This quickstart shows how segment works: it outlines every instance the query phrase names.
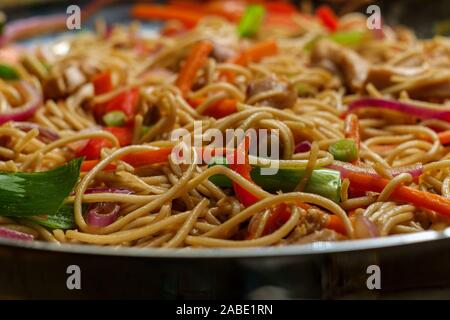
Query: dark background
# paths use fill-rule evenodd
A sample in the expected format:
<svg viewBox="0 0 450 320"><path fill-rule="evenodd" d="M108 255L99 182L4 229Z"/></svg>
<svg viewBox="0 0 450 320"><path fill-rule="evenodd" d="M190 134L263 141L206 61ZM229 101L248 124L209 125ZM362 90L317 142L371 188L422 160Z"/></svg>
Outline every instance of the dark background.
<svg viewBox="0 0 450 320"><path fill-rule="evenodd" d="M291 1L301 7L310 7L309 4L315 7L325 3L333 7L337 12L342 13L350 11L359 11L364 12L368 5L372 4L376 4L380 6L383 19L389 24L393 25L400 24L405 25L415 30L420 37L433 37L435 24L440 21L450 19L450 0L386 0L382 1L362 0L329 0L327 1ZM27 17L39 14L58 13L64 12L68 5L75 4L82 6L94 1L76 0L0 0L0 10L4 10L7 14L10 20L18 18ZM136 1L110 0L111 4L100 13L109 22L129 21L128 9L131 4L137 2L165 2L163 1L150 1L146 0Z"/></svg>

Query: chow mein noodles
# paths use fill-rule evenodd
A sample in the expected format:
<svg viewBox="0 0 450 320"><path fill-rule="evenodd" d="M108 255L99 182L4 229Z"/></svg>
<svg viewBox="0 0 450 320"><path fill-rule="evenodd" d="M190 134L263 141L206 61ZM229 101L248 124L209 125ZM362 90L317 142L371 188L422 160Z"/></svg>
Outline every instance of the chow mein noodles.
<svg viewBox="0 0 450 320"><path fill-rule="evenodd" d="M131 11L135 19L166 20L157 35L141 32L139 24L109 26L98 20L95 32L80 32L26 49L18 49L12 35L0 50L0 236L13 239L116 246L151 247L253 247L368 238L444 229L450 222L450 39L438 36L427 40L417 39L412 31L401 27L372 30L367 28L365 14L353 13L338 17L327 7L321 7L313 14L302 13L290 5L242 5L228 11L214 3L200 10L179 3L162 7L154 5L136 5ZM240 130L244 135L227 135Z"/></svg>

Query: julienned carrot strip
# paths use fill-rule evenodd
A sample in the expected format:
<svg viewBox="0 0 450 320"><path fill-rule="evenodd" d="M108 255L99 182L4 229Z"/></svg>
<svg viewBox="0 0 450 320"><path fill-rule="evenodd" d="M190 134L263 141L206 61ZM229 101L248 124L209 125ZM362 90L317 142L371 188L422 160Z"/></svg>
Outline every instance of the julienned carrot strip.
<svg viewBox="0 0 450 320"><path fill-rule="evenodd" d="M183 95L186 95L191 89L196 77L197 72L206 64L209 54L213 50L213 46L210 41L205 40L197 43L192 49L188 57L180 71L177 79L176 84L180 89Z"/></svg>
<svg viewBox="0 0 450 320"><path fill-rule="evenodd" d="M299 25L293 18L299 15L290 14L290 15L276 13L272 13L267 15L264 22L266 26L284 27L293 30L299 30Z"/></svg>
<svg viewBox="0 0 450 320"><path fill-rule="evenodd" d="M259 62L263 58L267 56L271 56L278 53L278 47L276 41L272 40L267 40L253 45L243 50L235 57L229 62L245 66L252 62Z"/></svg>
<svg viewBox="0 0 450 320"><path fill-rule="evenodd" d="M172 151L173 147L165 147L155 150L144 151L136 153L128 154L122 157L121 160L135 167L143 166L145 165L164 162L167 161L168 157Z"/></svg>
<svg viewBox="0 0 450 320"><path fill-rule="evenodd" d="M131 13L134 18L142 19L157 20L178 20L183 23L186 27L190 28L194 27L197 23L204 15L201 11L197 11L189 10L185 8L180 8L175 6L167 5L158 5L140 4L135 6L131 9Z"/></svg>
<svg viewBox="0 0 450 320"><path fill-rule="evenodd" d="M274 55L278 53L278 48L277 43L273 40L268 40L253 45L243 50L237 55L227 62L245 66L252 62L259 62L263 57ZM224 71L222 74L228 82L233 82L235 74L230 71Z"/></svg>
<svg viewBox="0 0 450 320"><path fill-rule="evenodd" d="M446 130L437 133L438 138L442 145L445 145L450 143L450 130ZM422 134L417 137L430 142L433 142L433 139L428 135Z"/></svg>
<svg viewBox="0 0 450 320"><path fill-rule="evenodd" d="M146 165L158 163L162 163L167 161L170 154L173 149L172 147L164 147L154 150L144 151L133 153L120 158L120 160L126 162L134 167L138 167ZM200 148L195 148L197 153L202 155L202 159L206 163L210 161L211 157L216 156L226 156L230 151L226 148L220 148L202 147ZM86 160L82 162L81 171L84 172L92 170L101 160ZM111 163L112 164L107 165L104 170L114 170L117 166Z"/></svg>
<svg viewBox="0 0 450 320"><path fill-rule="evenodd" d="M80 170L82 172L87 172L93 169L100 161L98 160L84 160L82 163ZM117 166L114 164L110 163L103 169L106 170L112 170L116 169Z"/></svg>
<svg viewBox="0 0 450 320"><path fill-rule="evenodd" d="M237 101L234 99L223 99L214 103L206 110L205 110L204 114L211 116L217 119L222 118L231 114L237 112ZM204 99L200 98L195 99L190 99L189 102L191 106L195 108L202 103L203 103Z"/></svg>
<svg viewBox="0 0 450 320"><path fill-rule="evenodd" d="M170 154L172 150L172 147L165 147L154 150L144 151L125 155L119 159L135 167L153 164L160 163L167 161ZM101 160L87 160L82 163L81 170L83 172L89 171L97 165ZM117 166L113 164L109 164L104 170L114 170Z"/></svg>
<svg viewBox="0 0 450 320"><path fill-rule="evenodd" d="M340 218L341 217L339 217L335 215L329 215L328 218L327 222L325 226L327 228L335 231L344 235L348 234L347 233L345 226Z"/></svg>
<svg viewBox="0 0 450 320"><path fill-rule="evenodd" d="M353 139L358 149L359 149L360 143L359 122L358 117L354 114L348 114L345 120L345 134L346 138L348 138Z"/></svg>
<svg viewBox="0 0 450 320"><path fill-rule="evenodd" d="M446 131L439 132L438 135L440 141L442 145L449 144L450 142L450 130L446 130Z"/></svg>
<svg viewBox="0 0 450 320"><path fill-rule="evenodd" d="M398 201L411 203L421 208L431 210L443 215L450 217L450 199L448 199L439 195L414 189L410 187L399 185L393 192L391 196L394 199ZM363 173L349 172L342 178L347 178L350 180L350 184L352 188L360 190L377 192L381 192L386 185L388 184L389 180L368 175Z"/></svg>

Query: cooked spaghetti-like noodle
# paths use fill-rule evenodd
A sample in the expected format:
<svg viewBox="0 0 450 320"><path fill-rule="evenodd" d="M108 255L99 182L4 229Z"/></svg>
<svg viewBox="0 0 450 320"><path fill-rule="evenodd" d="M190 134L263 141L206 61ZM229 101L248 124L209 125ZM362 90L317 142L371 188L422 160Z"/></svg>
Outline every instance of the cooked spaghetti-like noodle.
<svg viewBox="0 0 450 320"><path fill-rule="evenodd" d="M31 236L35 239L50 242L173 248L188 247L250 247L354 239L362 233L355 226L355 220L364 217L379 236L441 229L450 224L448 210L427 203L427 196L439 197L445 207L450 199L449 118L442 115L450 112L450 41L442 36L423 41L386 26L382 38L365 29L365 16L350 13L339 19L348 31L363 35L357 43L341 43L315 18L295 17L291 25L263 25L252 38L240 38L235 24L217 16L205 16L193 28L149 38L141 35L135 26L119 26L96 33L80 33L48 45L39 45L12 64L20 77L19 81L0 79L0 116L33 100L32 92L43 101L26 121L4 121L0 128L0 169L2 173L43 172L59 167L80 156L85 157L78 182L63 204L73 206L74 225L65 228L42 224L39 220L17 216L12 212L1 212L0 227ZM92 213L102 206L116 212L113 219L101 224L92 223ZM221 148L214 148L213 160L221 155L226 165L211 164L205 155L209 145L220 140ZM262 140L258 134L257 152L248 149L253 142L252 132L269 134ZM343 154L332 150L345 142L356 152ZM178 162L174 149L190 155L189 162ZM262 170L279 169L266 183ZM185 146L173 137L176 132L193 145ZM350 108L365 99L376 101L361 108ZM414 114L397 106L412 105L421 111ZM395 108L376 107L380 100L396 104ZM231 129L244 135L230 138L225 134ZM350 125L344 119L348 112L358 113L358 117L349 117ZM263 148L275 157L261 154ZM244 163L233 163L241 155Z"/></svg>

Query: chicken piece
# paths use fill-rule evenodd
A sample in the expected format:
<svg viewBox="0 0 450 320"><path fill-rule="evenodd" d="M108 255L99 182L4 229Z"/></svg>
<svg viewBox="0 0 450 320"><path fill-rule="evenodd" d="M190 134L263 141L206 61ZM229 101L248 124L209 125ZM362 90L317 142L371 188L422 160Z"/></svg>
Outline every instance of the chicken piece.
<svg viewBox="0 0 450 320"><path fill-rule="evenodd" d="M393 76L409 77L413 77L418 75L426 71L426 69L422 67L398 67L386 65L379 65L375 66L371 66L366 79L366 83L372 83L376 88L381 89L389 86L395 83L391 80Z"/></svg>
<svg viewBox="0 0 450 320"><path fill-rule="evenodd" d="M314 232L303 237L299 239L294 243L299 244L303 244L320 241L340 241L348 239L344 236L338 233L333 230L327 229L323 229Z"/></svg>
<svg viewBox="0 0 450 320"><path fill-rule="evenodd" d="M281 109L293 107L297 99L297 93L295 89L292 84L281 80L273 76L260 79L254 80L250 82L247 88L247 98L250 99L254 96L261 93L269 91L275 91L279 92L279 94L257 101L261 104Z"/></svg>
<svg viewBox="0 0 450 320"><path fill-rule="evenodd" d="M312 63L316 65L324 68L333 72L338 72L345 82L348 88L355 92L360 90L362 88L367 76L369 68L366 60L364 59L353 50L346 48L326 39L322 39L317 42L312 52L311 59Z"/></svg>

